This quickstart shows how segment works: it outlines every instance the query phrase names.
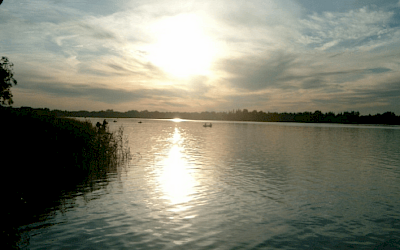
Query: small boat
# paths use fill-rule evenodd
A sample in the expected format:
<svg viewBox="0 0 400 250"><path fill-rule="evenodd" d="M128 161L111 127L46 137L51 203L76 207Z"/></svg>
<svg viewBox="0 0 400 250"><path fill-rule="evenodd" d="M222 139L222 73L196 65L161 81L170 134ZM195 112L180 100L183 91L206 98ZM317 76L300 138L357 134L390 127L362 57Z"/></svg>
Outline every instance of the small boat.
<svg viewBox="0 0 400 250"><path fill-rule="evenodd" d="M117 122L117 120L112 121L115 122Z"/></svg>
<svg viewBox="0 0 400 250"><path fill-rule="evenodd" d="M138 123L142 123L140 120Z"/></svg>
<svg viewBox="0 0 400 250"><path fill-rule="evenodd" d="M204 127L212 127L212 126L211 122L210 124L205 123L203 126Z"/></svg>

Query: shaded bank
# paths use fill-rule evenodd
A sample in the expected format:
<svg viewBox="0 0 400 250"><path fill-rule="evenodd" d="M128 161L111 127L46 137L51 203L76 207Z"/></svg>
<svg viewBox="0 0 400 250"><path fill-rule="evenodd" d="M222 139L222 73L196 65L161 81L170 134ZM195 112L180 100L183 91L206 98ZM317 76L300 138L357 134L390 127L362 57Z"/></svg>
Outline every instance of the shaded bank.
<svg viewBox="0 0 400 250"><path fill-rule="evenodd" d="M19 237L17 229L20 225L42 220L42 216L62 203L60 198L73 191L77 185L106 177L107 173L114 172L129 158L129 148L124 140L122 127L115 133L110 133L106 122L94 126L88 121L78 121L73 119L56 117L54 113L41 110L8 108L0 107L1 120L0 125L1 141L2 145L1 150L3 180L0 184L3 192L1 212L7 219L6 223L2 223L2 242L12 245Z"/></svg>

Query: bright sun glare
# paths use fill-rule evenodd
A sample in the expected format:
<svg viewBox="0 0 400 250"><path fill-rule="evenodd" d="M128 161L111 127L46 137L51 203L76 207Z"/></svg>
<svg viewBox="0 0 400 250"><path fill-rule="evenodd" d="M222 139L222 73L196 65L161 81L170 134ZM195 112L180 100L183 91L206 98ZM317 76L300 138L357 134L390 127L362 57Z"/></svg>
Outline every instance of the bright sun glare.
<svg viewBox="0 0 400 250"><path fill-rule="evenodd" d="M180 118L175 118L171 120L174 122L180 122L184 121Z"/></svg>
<svg viewBox="0 0 400 250"><path fill-rule="evenodd" d="M195 193L195 189L196 181L190 172L190 170L184 157L184 150L181 145L184 139L182 137L178 128L175 128L175 131L173 135L170 139L173 145L170 149L167 157L162 162L162 169L160 169L159 182L163 192L164 192L164 198L170 201L171 204L175 206L174 210L179 211L185 210L188 205L184 203L187 203L192 199L191 195Z"/></svg>
<svg viewBox="0 0 400 250"><path fill-rule="evenodd" d="M159 22L153 27L153 31L156 37L156 43L149 48L150 61L168 73L176 77L185 77L193 75L207 75L213 58L214 51L213 44L209 36L207 36L202 28L202 22L196 15L190 14L184 14L164 19Z"/></svg>

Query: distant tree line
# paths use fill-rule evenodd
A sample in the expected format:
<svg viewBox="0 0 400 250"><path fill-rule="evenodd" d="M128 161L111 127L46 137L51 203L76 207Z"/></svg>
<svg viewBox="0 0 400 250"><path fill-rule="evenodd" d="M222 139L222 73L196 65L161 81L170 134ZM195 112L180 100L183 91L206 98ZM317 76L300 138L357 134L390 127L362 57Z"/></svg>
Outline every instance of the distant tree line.
<svg viewBox="0 0 400 250"><path fill-rule="evenodd" d="M150 111L146 110L142 111L132 110L125 112L118 112L110 109L105 111L67 111L43 109L36 109L36 111L44 113L49 112L57 116L74 117L89 117L112 118L140 118L167 119L176 118L198 120L215 120L238 121L278 122L294 122L317 123L336 123L359 124L383 124L400 125L400 116L396 116L394 112L386 112L382 114L379 113L374 115L362 115L357 111L344 112L335 114L334 112L323 113L318 110L314 112L283 113L271 112L266 112L254 110L250 112L246 109L239 109L226 112L168 112Z"/></svg>

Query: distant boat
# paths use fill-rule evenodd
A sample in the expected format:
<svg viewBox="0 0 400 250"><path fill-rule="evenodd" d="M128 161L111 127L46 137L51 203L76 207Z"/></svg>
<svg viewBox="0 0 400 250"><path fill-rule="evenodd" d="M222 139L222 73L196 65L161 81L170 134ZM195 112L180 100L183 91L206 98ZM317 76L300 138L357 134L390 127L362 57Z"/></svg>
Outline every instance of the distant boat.
<svg viewBox="0 0 400 250"><path fill-rule="evenodd" d="M210 124L205 123L203 126L204 127L212 127L212 126L211 122Z"/></svg>
<svg viewBox="0 0 400 250"><path fill-rule="evenodd" d="M138 123L142 123L140 120Z"/></svg>
<svg viewBox="0 0 400 250"><path fill-rule="evenodd" d="M115 122L117 122L117 120L112 121Z"/></svg>

